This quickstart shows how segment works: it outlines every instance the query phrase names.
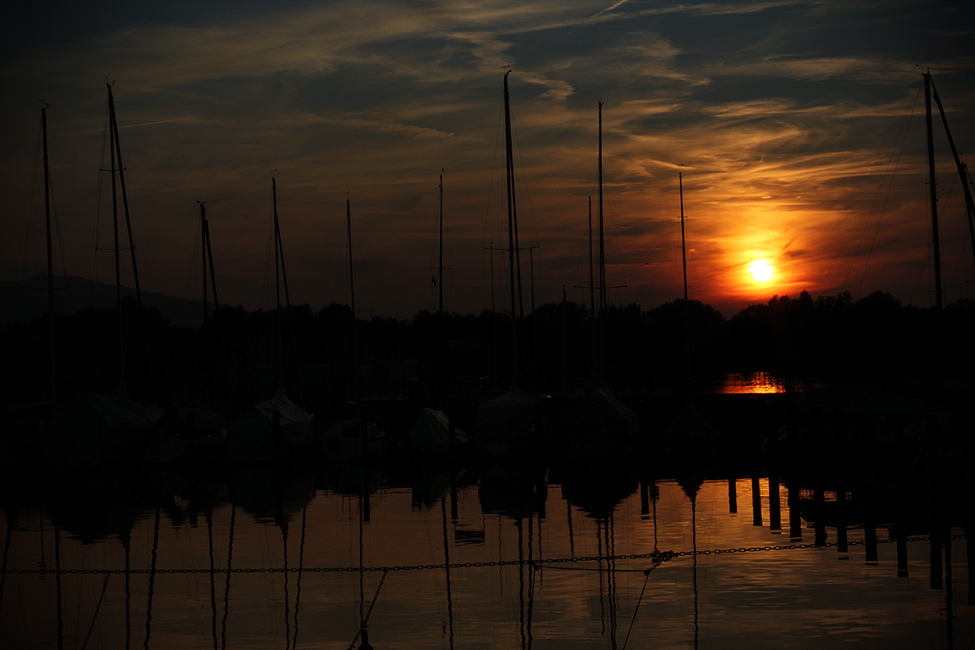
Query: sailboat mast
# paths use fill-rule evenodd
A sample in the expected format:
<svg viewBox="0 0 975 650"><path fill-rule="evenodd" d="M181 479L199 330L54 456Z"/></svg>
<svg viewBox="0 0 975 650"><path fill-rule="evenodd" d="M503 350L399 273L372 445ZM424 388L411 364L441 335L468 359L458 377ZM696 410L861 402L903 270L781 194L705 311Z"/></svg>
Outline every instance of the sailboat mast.
<svg viewBox="0 0 975 650"><path fill-rule="evenodd" d="M938 219L937 212L937 197L935 175L931 95L931 73L923 73L925 84L926 118L928 158L929 166L931 212L932 218L935 277L936 307L940 311L943 303Z"/></svg>
<svg viewBox="0 0 975 650"><path fill-rule="evenodd" d="M517 377L518 359L517 334L517 316L515 299L516 283L516 271L519 277L517 284L520 298L520 265L515 262L518 254L516 228L514 178L510 116L510 106L508 86L508 71L504 76L504 104L505 126L507 199L509 246L509 272L512 330L512 358L513 362L512 375L515 381Z"/></svg>
<svg viewBox="0 0 975 650"><path fill-rule="evenodd" d="M274 240L275 268L276 309L281 307L280 292L280 236L276 194L276 180L272 175L272 196L273 218Z"/></svg>
<svg viewBox="0 0 975 650"><path fill-rule="evenodd" d="M201 222L201 238L202 260L203 299L203 319L205 323L208 316L207 274L207 232L205 210L205 202L200 200Z"/></svg>
<svg viewBox="0 0 975 650"><path fill-rule="evenodd" d="M679 168L679 186L680 208L682 253L683 271L684 304L682 310L683 322L684 354L684 390L688 392L690 384L690 347L689 324L689 311L687 277L686 246L685 233L685 220L683 196L682 183L682 172Z"/></svg>
<svg viewBox="0 0 975 650"><path fill-rule="evenodd" d="M48 309L50 319L49 326L50 381L51 399L53 403L56 398L55 343L53 318L54 314L53 256L51 217L50 184L46 106L41 110L42 133L45 206L47 267Z"/></svg>
<svg viewBox="0 0 975 650"><path fill-rule="evenodd" d="M604 236L603 186L602 139L602 109L603 103L600 101L598 105L599 109L598 168L598 196L599 202L598 206L599 228L599 261L600 313L604 312L606 305L606 288L605 265Z"/></svg>
<svg viewBox="0 0 975 650"><path fill-rule="evenodd" d="M275 258L275 278L276 300L275 319L277 332L276 351L279 379L283 384L283 330L280 294L280 279L283 262L280 255L283 251L281 246L276 194L276 178L272 176L272 200Z"/></svg>
<svg viewBox="0 0 975 650"><path fill-rule="evenodd" d="M143 306L136 260L134 239L132 231L124 173L124 166L121 153L117 120L111 84L107 84L108 90L110 121L110 127L113 138L114 155L117 161L117 167L119 183L121 190L123 206L132 264L133 276L136 292L137 301L140 308ZM113 194L114 192L114 181L113 183Z"/></svg>
<svg viewBox="0 0 975 650"><path fill-rule="evenodd" d="M350 298L350 306L352 313L353 359L357 359L356 313L354 289L354 275L353 254L352 241L351 222L350 199L347 198L346 210L347 214L347 225L349 264Z"/></svg>
<svg viewBox="0 0 975 650"><path fill-rule="evenodd" d="M53 316L54 308L53 269L53 253L51 219L50 188L47 124L45 106L41 112L42 129L43 163L45 206L46 240L48 297L49 314Z"/></svg>
<svg viewBox="0 0 975 650"><path fill-rule="evenodd" d="M350 292L350 304L353 315L355 319L356 308L355 310L354 279L353 251L352 246L351 219L350 206L350 199L347 198L347 228L348 242L349 264Z"/></svg>
<svg viewBox="0 0 975 650"><path fill-rule="evenodd" d="M510 103L508 87L508 78L509 70L504 77L504 98L507 178L509 233L509 263L511 271L511 286L512 318L515 319L515 289L517 285L518 317L523 318L524 312L520 266L520 248L519 244L515 195L515 180L510 112Z"/></svg>
<svg viewBox="0 0 975 650"><path fill-rule="evenodd" d="M593 258L593 241L592 218L592 197L588 196L588 224L589 246L589 262L590 314L592 318L595 318L595 286Z"/></svg>
<svg viewBox="0 0 975 650"><path fill-rule="evenodd" d="M438 287L438 325L441 344L436 347L437 370L436 391L437 389L438 408L442 408L444 388L444 359L445 353L442 342L446 340L446 331L443 308L443 186L443 168L439 178L439 200L438 204L439 220L439 250L437 283Z"/></svg>
<svg viewBox="0 0 975 650"><path fill-rule="evenodd" d="M443 317L443 169L440 174L439 195L439 253L438 276L438 286L439 290L438 303L438 311L441 321Z"/></svg>
<svg viewBox="0 0 975 650"><path fill-rule="evenodd" d="M683 276L684 298L686 302L688 299L687 276L686 248L685 237L685 220L682 187L682 174L679 170L679 183L680 205L681 233L683 270Z"/></svg>
<svg viewBox="0 0 975 650"><path fill-rule="evenodd" d="M118 207L116 167L116 132L114 128L114 108L112 98L111 88L109 84L109 128L110 150L110 167L112 174L112 202L116 291L116 305L118 316L119 340L119 374L121 384L124 388L125 380L124 347L124 340L122 322L122 311L121 307L122 301L120 267L120 251L119 238Z"/></svg>
<svg viewBox="0 0 975 650"><path fill-rule="evenodd" d="M598 226L599 266L599 317L597 321L598 340L597 353L597 374L599 383L602 384L605 380L605 338L603 318L606 306L606 288L604 238L602 145L602 104L601 100L598 104L599 111L598 128L598 176L599 222Z"/></svg>

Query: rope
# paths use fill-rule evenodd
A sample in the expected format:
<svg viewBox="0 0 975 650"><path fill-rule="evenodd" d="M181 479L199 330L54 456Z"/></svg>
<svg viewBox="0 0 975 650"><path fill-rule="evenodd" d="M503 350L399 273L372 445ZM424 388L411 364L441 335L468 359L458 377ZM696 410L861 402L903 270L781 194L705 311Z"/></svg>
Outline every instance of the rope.
<svg viewBox="0 0 975 650"><path fill-rule="evenodd" d="M886 207L893 184L893 178L897 172L906 142L907 135L920 95L921 83L919 82L915 89L910 111L902 126L902 130L898 137L901 141L898 149L895 144L896 154L896 161L893 149L887 164L871 209L871 214L883 189L891 162L894 161L894 168L890 175L891 179L888 184L887 191L884 195L877 223L871 241L870 246L857 289L857 299L862 293L862 289L874 250L882 221L886 211ZM847 286L852 272L853 262L859 254L861 244L869 223L869 214L868 222L864 224L864 229L859 239L849 268L843 286Z"/></svg>
<svg viewBox="0 0 975 650"><path fill-rule="evenodd" d="M660 565L663 561L656 561L651 568L644 571L645 581L639 598L634 610L630 625L622 647L625 650L627 644L635 622L649 579L650 573Z"/></svg>
<svg viewBox="0 0 975 650"><path fill-rule="evenodd" d="M229 601L230 585L231 565L233 553L233 546L236 508L231 504L231 513L230 520L226 578L224 596L224 608L221 631L221 647L225 650L226 648L227 622L229 613Z"/></svg>
<svg viewBox="0 0 975 650"><path fill-rule="evenodd" d="M301 580L306 532L306 527L307 505L302 510L302 517L301 532L299 550L299 568L296 586L296 598L294 612L294 633L291 647L297 650L299 610L301 590Z"/></svg>
<svg viewBox="0 0 975 650"><path fill-rule="evenodd" d="M85 650L91 637L96 620L105 595L110 575L106 574L101 593L98 601L96 605L95 611L85 639L82 645L82 650Z"/></svg>
<svg viewBox="0 0 975 650"><path fill-rule="evenodd" d="M545 565L560 565L572 563L634 560L669 561L676 558L709 555L762 552L815 548L828 548L838 546L835 542L811 543L689 551L662 551L640 554L627 554L607 556L590 556L571 558L552 558L529 560L507 560L442 564L380 566L288 568L274 567L225 569L216 571L220 573L321 573L386 572L435 570L513 566L532 564ZM182 574L209 573L209 569L174 569L62 569L60 573L69 575L98 574L141 574L153 572L157 574ZM13 575L35 574L42 575L57 573L54 569L39 568L35 569L7 569L1 572ZM915 542L930 541L930 536L910 536L906 541ZM866 540L847 541L848 546L866 545ZM897 543L897 537L877 541L878 544ZM966 539L965 533L951 535L951 540ZM557 566L546 566L546 568L565 568Z"/></svg>
<svg viewBox="0 0 975 650"><path fill-rule="evenodd" d="M144 641L144 650L148 650L151 629L152 613L152 605L154 590L155 576L157 572L156 567L158 552L159 533L160 523L160 507L157 505L155 513L154 535L151 553L151 560L149 572L149 577L147 603L147 610L145 627L146 633ZM209 570L204 569L200 572L205 572Z"/></svg>
<svg viewBox="0 0 975 650"><path fill-rule="evenodd" d="M348 650L353 650L356 643L362 633L362 629L366 627L378 598L379 594L387 575L387 571L384 571L370 605L368 610L362 620L359 629L356 634L349 647Z"/></svg>
<svg viewBox="0 0 975 650"><path fill-rule="evenodd" d="M443 538L444 544L445 573L446 581L447 614L448 620L449 647L453 648L454 633L453 622L453 606L449 565L449 539L447 525L446 500L441 500Z"/></svg>

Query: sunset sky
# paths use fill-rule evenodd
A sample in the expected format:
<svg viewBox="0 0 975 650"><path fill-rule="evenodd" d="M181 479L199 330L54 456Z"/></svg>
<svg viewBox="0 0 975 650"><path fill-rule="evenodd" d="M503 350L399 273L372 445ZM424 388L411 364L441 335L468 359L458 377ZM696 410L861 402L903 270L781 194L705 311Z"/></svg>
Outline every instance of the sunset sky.
<svg viewBox="0 0 975 650"><path fill-rule="evenodd" d="M490 246L506 248L502 79L509 65L521 243L532 248L536 305L560 300L565 285L569 299L588 303L588 280L587 199L597 211L597 109L603 101L607 281L610 301L650 308L682 296L678 170L683 170L690 296L731 315L747 305L781 295L889 292L910 304L929 306L934 300L922 72L930 68L962 160L975 160L975 4L919 0L551 1L176 2L148 6L125 2L34 4L8 19L3 58L2 279L18 280L45 270L39 158L40 108L47 101L51 168L60 241L55 271L114 283L111 235L110 177L106 155L107 80L113 82L142 290L201 298L199 201L206 201L220 302L254 309L274 307L271 178L275 176L291 302L319 307L349 299L345 201L351 200L357 308L368 314L402 317L436 307L438 182L443 169L446 309L467 314L492 306ZM945 298L975 297L975 268L960 183L935 106L935 139ZM497 307L507 304L505 254L493 252ZM522 261L526 293L530 284L528 251Z"/></svg>

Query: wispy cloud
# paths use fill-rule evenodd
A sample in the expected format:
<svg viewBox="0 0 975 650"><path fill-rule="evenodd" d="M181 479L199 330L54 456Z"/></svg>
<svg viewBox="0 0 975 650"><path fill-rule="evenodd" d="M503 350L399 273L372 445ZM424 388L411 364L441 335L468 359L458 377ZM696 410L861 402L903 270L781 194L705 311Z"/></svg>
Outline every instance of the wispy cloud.
<svg viewBox="0 0 975 650"><path fill-rule="evenodd" d="M588 197L596 193L597 102L603 101L605 209L612 226L611 269L628 288L619 298L649 306L673 297L678 260L677 169L682 164L698 297L728 309L773 291L833 290L870 254L871 266L919 256L924 225L912 213L925 207L908 189L925 184L921 127L900 136L917 99L920 55L934 68L963 152L975 148L963 125L973 122L975 58L965 53L965 7L921 12L922 2L760 0L644 3L589 0L422 2L368 0L333 2L291 9L255 4L245 13L210 13L208 20L138 21L58 41L34 40L9 58L2 79L28 96L53 97L70 138L53 126L57 163L69 179L63 189L80 221L97 208L98 132L104 121L104 82L114 78L140 236L148 284L179 294L166 251L187 248L198 199L213 197L214 225L234 247L224 272L236 276L242 304L257 271L251 264L265 245L271 168L278 170L297 278L306 273L310 301L318 305L342 297L341 286L320 279L319 266L340 238L345 197L353 197L358 224L373 233L360 244L365 276L397 268L397 289L385 292L376 274L376 305L401 316L412 312L411 283L426 287L426 264L413 258L431 244L437 173L445 168L454 247L463 252L451 279L471 299L456 310L483 308L484 246L504 237L501 78L509 65L520 214L535 251L541 294L550 300L586 253ZM16 97L1 108L8 150L0 170L0 191L10 198L25 186L23 164L37 145L22 125L35 120L35 105ZM757 287L743 280L743 268L756 254L777 258L780 287ZM895 158L905 178L877 201L880 179ZM3 259L21 259L7 244Z"/></svg>

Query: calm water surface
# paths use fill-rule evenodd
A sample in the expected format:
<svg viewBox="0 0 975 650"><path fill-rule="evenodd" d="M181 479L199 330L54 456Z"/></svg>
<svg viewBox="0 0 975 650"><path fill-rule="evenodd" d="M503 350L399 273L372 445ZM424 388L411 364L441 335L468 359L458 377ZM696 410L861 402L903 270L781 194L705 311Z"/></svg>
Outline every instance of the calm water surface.
<svg viewBox="0 0 975 650"><path fill-rule="evenodd" d="M480 470L441 470L395 479L353 468L335 468L328 476L253 470L217 477L155 472L126 477L85 477L66 485L42 482L6 495L2 586L0 590L0 644L8 648L358 648L360 621L367 620L369 640L375 648L824 648L840 643L859 648L969 648L975 637L975 610L969 603L967 538L959 527L948 544L936 547L920 536L909 537L899 573L897 543L886 543L891 531L880 525L876 561L868 561L863 522L857 520L857 494L826 493L820 532L828 545L817 547L811 491L796 492L763 478L705 480L696 492L671 479L645 483L522 473L497 466ZM932 548L945 562L932 570ZM848 546L838 544L845 529Z"/></svg>

